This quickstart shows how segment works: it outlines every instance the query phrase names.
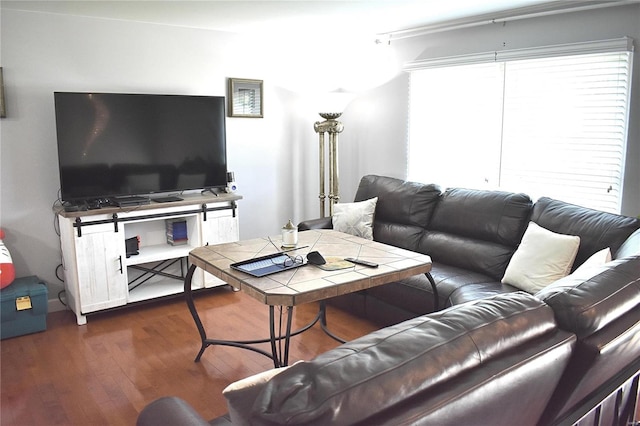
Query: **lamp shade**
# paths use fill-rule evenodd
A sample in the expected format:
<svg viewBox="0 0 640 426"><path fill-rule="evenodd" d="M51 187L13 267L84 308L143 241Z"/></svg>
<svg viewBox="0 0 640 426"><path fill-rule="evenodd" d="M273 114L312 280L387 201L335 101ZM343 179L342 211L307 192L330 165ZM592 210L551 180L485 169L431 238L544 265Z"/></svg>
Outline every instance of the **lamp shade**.
<svg viewBox="0 0 640 426"><path fill-rule="evenodd" d="M342 113L348 104L352 101L356 94L342 90L337 90L335 91L329 92L319 95L316 104L316 110L320 113Z"/></svg>

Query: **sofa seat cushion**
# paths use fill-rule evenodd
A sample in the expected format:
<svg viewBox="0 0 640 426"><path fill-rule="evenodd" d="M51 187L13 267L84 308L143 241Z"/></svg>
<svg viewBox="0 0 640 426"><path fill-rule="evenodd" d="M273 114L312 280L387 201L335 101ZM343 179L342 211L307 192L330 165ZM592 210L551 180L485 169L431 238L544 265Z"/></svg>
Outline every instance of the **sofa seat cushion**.
<svg viewBox="0 0 640 426"><path fill-rule="evenodd" d="M432 287L426 276L421 274L394 282L337 298L331 299L331 304L363 316L381 326L387 326L435 311ZM512 286L498 282L484 275L470 272L463 269L441 264L433 264L431 273L439 292L438 309L500 294L515 292L520 290ZM342 298L350 300L347 305Z"/></svg>
<svg viewBox="0 0 640 426"><path fill-rule="evenodd" d="M471 272L476 272L490 277L498 282L503 276L507 266L516 248L495 243L437 231L427 231L419 245L418 252L426 254L432 253L432 261L444 264L453 265Z"/></svg>
<svg viewBox="0 0 640 426"><path fill-rule="evenodd" d="M582 274L568 276L550 285L538 292L536 296L552 307L554 311L560 328L575 333L580 340L602 329L622 316L635 309L640 305L640 255L612 261L601 267L591 278L585 279Z"/></svg>
<svg viewBox="0 0 640 426"><path fill-rule="evenodd" d="M448 299L448 305L456 305L484 298L491 297L496 295L520 291L519 289L510 285L497 282L487 282L483 283L468 283L459 287L451 293Z"/></svg>
<svg viewBox="0 0 640 426"><path fill-rule="evenodd" d="M419 317L369 334L319 356L312 361L295 364L269 381L253 404L252 417L256 424L353 424L429 389L434 389L447 382L542 336L557 332L551 308L522 291L453 307L437 313Z"/></svg>
<svg viewBox="0 0 640 426"><path fill-rule="evenodd" d="M456 290L467 285L476 284L501 287L500 282L492 277L455 266L433 262L432 267L431 274L436 284L439 298L439 306L442 307L452 306L452 296Z"/></svg>
<svg viewBox="0 0 640 426"><path fill-rule="evenodd" d="M581 242L575 261L576 268L594 253L605 248L610 247L614 258L618 258L617 252L628 237L635 231L640 228L640 219L618 215L586 208L546 197L542 197L535 202L530 220L551 231L563 234L580 236Z"/></svg>

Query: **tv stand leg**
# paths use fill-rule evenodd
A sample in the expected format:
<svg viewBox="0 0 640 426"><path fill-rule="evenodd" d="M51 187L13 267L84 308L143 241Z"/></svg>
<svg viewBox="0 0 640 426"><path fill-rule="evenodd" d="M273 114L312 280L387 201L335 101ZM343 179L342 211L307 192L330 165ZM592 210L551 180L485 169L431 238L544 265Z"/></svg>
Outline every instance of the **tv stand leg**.
<svg viewBox="0 0 640 426"><path fill-rule="evenodd" d="M76 314L76 319L77 325L86 325L87 323L87 319L86 315L78 314Z"/></svg>

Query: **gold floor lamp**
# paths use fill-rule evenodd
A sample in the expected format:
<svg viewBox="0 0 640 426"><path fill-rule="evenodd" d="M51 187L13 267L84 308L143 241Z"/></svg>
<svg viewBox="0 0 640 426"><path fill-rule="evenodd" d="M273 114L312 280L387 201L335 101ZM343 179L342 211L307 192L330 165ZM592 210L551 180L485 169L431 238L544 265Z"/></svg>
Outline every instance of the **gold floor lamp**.
<svg viewBox="0 0 640 426"><path fill-rule="evenodd" d="M315 132L319 134L319 180L320 190L319 194L320 204L320 217L325 217L325 198L327 197L325 193L325 134L328 133L329 137L329 192L328 196L329 206L329 216L333 216L333 205L339 201L339 183L338 160L338 150L337 148L338 134L342 132L344 128L343 124L336 119L343 113L320 113L319 115L326 120L321 122L315 122L314 127Z"/></svg>

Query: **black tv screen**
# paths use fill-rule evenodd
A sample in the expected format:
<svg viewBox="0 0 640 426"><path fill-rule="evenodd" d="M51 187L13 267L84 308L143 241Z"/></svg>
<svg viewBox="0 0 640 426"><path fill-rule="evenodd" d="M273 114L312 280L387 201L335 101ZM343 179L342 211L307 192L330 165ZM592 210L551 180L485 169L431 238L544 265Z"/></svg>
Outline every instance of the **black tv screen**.
<svg viewBox="0 0 640 426"><path fill-rule="evenodd" d="M178 192L187 190L226 187L226 153L225 100L224 96L201 96L54 92L61 191L61 200L74 201L122 196Z"/></svg>

